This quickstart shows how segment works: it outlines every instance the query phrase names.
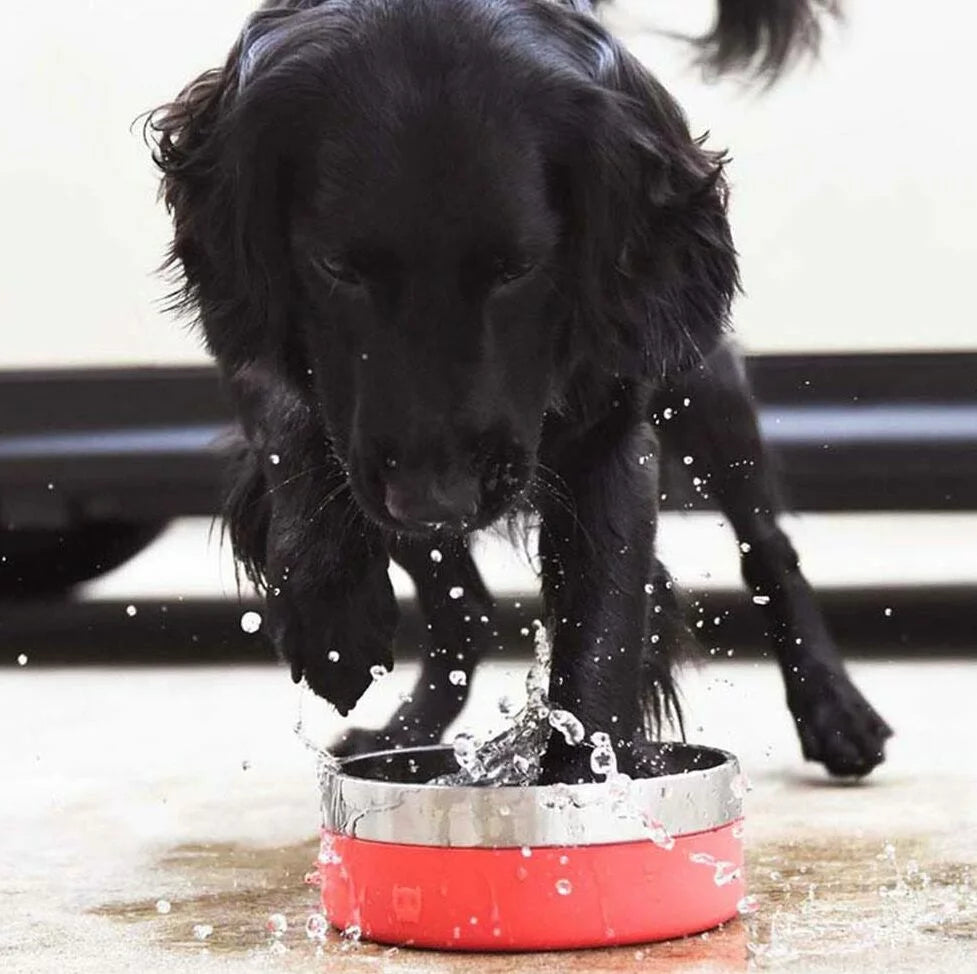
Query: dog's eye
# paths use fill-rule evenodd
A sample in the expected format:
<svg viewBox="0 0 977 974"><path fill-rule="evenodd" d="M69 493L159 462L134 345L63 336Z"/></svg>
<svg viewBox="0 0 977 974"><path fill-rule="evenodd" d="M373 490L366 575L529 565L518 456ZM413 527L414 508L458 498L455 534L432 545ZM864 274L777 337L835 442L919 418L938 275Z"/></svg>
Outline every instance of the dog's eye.
<svg viewBox="0 0 977 974"><path fill-rule="evenodd" d="M332 278L347 284L357 285L362 283L362 277L348 262L339 257L330 255L328 256L320 256L314 259L314 264Z"/></svg>
<svg viewBox="0 0 977 974"><path fill-rule="evenodd" d="M494 284L498 286L511 283L524 277L534 269L535 265L531 260L498 256L493 261L492 267Z"/></svg>

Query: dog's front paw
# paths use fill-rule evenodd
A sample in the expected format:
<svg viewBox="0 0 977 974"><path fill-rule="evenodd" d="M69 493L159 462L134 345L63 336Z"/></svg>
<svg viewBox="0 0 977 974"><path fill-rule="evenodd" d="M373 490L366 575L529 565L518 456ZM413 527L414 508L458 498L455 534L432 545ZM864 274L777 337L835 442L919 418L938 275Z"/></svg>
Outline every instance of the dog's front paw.
<svg viewBox="0 0 977 974"><path fill-rule="evenodd" d="M884 760L884 743L893 733L886 722L879 716L844 672L813 668L804 672L792 673L788 691L788 703L796 724L804 757L808 760L821 762L832 776L863 777Z"/></svg>
<svg viewBox="0 0 977 974"><path fill-rule="evenodd" d="M359 587L324 591L284 585L277 594L269 593L267 605L270 634L278 652L290 665L293 680L297 683L304 679L314 693L332 703L342 716L347 715L374 680L373 667L393 668L392 643L397 620L397 605L386 571Z"/></svg>

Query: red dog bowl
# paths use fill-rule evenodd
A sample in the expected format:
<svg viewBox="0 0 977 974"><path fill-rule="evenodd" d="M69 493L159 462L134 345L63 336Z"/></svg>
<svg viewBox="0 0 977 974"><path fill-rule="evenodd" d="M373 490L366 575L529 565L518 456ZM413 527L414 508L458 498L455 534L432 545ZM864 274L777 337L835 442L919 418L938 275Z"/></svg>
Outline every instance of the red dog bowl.
<svg viewBox="0 0 977 974"><path fill-rule="evenodd" d="M649 942L705 931L734 917L744 893L742 838L742 778L735 756L712 748L668 743L649 745L666 774L626 783L514 787L457 787L424 783L456 768L451 748L438 746L377 753L349 758L324 776L322 846L318 864L324 913L338 929L358 928L365 938L383 943L455 950L535 950L580 948Z"/></svg>

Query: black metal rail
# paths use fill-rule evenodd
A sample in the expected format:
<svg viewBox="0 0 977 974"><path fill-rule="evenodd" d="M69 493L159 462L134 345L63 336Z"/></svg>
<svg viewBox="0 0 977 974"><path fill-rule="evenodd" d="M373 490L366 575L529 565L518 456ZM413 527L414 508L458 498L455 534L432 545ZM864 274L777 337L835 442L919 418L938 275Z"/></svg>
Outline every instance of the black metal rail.
<svg viewBox="0 0 977 974"><path fill-rule="evenodd" d="M213 369L201 368L0 372L0 515L7 526L55 526L75 519L151 521L186 515L209 515L218 510L221 474L220 441L231 420ZM959 353L755 356L748 360L764 433L781 466L790 507L805 511L947 511L977 509L977 352ZM702 502L677 488L672 495L676 506L698 506Z"/></svg>

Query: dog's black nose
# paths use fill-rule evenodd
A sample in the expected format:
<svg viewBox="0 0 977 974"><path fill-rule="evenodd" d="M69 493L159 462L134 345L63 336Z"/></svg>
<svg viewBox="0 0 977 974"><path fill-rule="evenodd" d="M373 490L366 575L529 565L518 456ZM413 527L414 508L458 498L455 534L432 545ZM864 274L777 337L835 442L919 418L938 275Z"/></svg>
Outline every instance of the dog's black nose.
<svg viewBox="0 0 977 974"><path fill-rule="evenodd" d="M480 489L477 479L467 478L444 483L414 479L400 479L386 483L384 502L388 513L398 521L409 525L436 526L440 525L463 526L478 514Z"/></svg>

